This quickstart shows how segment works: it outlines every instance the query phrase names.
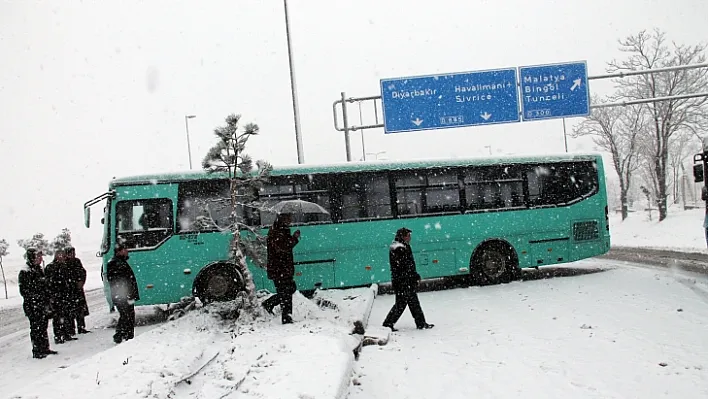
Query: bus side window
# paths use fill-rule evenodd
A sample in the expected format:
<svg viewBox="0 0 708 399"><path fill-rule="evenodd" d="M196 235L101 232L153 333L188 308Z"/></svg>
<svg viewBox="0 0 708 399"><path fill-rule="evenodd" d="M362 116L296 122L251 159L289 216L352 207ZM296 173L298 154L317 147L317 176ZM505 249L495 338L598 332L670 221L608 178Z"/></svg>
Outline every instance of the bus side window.
<svg viewBox="0 0 708 399"><path fill-rule="evenodd" d="M269 183L263 185L258 194L259 200L264 203L266 208L271 207L279 202L284 201L298 199L319 204L330 213L330 208L329 175L323 174L304 176L305 175L282 176L272 177ZM324 214L295 214L293 220L293 224L329 222L331 221L330 215ZM273 212L264 211L260 213L260 225L265 226L272 225L276 216Z"/></svg>
<svg viewBox="0 0 708 399"><path fill-rule="evenodd" d="M425 176L416 171L414 174L405 175L396 177L395 182L398 213L400 215L414 215L422 213L422 207L423 191L425 187Z"/></svg>
<svg viewBox="0 0 708 399"><path fill-rule="evenodd" d="M116 234L118 239L126 242L129 248L137 248L154 247L171 235L173 230L172 213L172 201L165 198L152 199L130 200L121 201L116 204L116 217L118 222L116 225Z"/></svg>
<svg viewBox="0 0 708 399"><path fill-rule="evenodd" d="M564 205L581 199L597 192L596 165L591 162L578 162L576 163L564 163L540 165L527 173L529 192L529 198L531 206L556 205Z"/></svg>
<svg viewBox="0 0 708 399"><path fill-rule="evenodd" d="M456 170L447 169L432 172L427 175L427 185L425 189L425 213L459 212L460 207L460 192L459 187L458 174Z"/></svg>
<svg viewBox="0 0 708 399"><path fill-rule="evenodd" d="M364 179L364 187L365 199L364 206L367 217L372 218L389 218L392 216L392 212L390 190L388 178L387 174L377 174L373 175L367 176Z"/></svg>

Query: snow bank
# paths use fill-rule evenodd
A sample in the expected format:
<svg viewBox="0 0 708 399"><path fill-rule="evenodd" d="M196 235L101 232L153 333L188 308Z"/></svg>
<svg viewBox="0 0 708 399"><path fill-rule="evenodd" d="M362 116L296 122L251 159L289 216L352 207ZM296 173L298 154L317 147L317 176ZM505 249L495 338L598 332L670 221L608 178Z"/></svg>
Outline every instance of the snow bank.
<svg viewBox="0 0 708 399"><path fill-rule="evenodd" d="M364 334L375 298L378 292L378 285L374 284L370 287L345 290L316 291L315 301L319 302L326 307L329 303L336 304L342 319L353 327L353 332L357 334Z"/></svg>
<svg viewBox="0 0 708 399"><path fill-rule="evenodd" d="M708 253L703 226L705 210L701 209L682 210L678 208L670 208L667 218L663 222L658 222L658 213L653 210L651 222L649 218L648 213L644 211L631 212L626 220L622 221L620 215L614 213L610 218L611 246L652 248L688 252Z"/></svg>
<svg viewBox="0 0 708 399"><path fill-rule="evenodd" d="M354 359L354 349L359 346L361 337L352 335L352 319L366 324L368 318L363 313L357 316L356 311L370 313L375 289L332 291L324 295L336 308L318 306L297 292L294 297L294 324L281 326L278 314L254 321L243 315L235 322L221 319L220 311L225 305L204 308L189 313L182 318L154 329L49 376L15 393L11 398L61 397L84 398L108 397L113 398L185 398L200 397L219 398L236 391L241 398L339 398L346 394Z"/></svg>

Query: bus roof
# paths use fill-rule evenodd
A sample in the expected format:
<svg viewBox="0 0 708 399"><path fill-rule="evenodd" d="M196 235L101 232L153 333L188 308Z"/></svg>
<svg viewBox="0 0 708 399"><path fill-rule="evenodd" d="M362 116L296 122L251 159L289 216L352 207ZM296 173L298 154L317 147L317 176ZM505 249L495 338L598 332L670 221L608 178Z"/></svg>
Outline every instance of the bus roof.
<svg viewBox="0 0 708 399"><path fill-rule="evenodd" d="M452 167L478 165L512 164L542 162L553 162L594 160L602 156L596 153L562 153L560 154L547 154L532 156L507 156L467 158L450 158L398 161L390 161L386 160L346 162L327 164L308 164L273 166L271 176L323 174L324 173L339 173L415 169L421 169L441 167ZM188 171L128 176L114 179L110 181L110 188L121 186L168 183L207 179L223 179L229 177L224 173L208 173L203 170Z"/></svg>

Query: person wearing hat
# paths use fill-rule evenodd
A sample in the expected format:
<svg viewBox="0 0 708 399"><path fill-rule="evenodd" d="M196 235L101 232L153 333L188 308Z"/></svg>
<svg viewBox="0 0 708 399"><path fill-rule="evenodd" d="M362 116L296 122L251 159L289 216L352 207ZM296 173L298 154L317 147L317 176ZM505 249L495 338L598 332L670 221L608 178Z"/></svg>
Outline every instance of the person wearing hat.
<svg viewBox="0 0 708 399"><path fill-rule="evenodd" d="M417 294L417 287L421 277L417 272L415 262L410 244L411 236L411 230L404 227L397 231L394 240L390 246L389 251L389 256L392 287L395 294L395 302L384 321L382 326L390 328L393 332L398 330L393 327L402 315L406 307L409 308L418 329L431 329L434 325L426 322Z"/></svg>
<svg viewBox="0 0 708 399"><path fill-rule="evenodd" d="M48 334L48 321L51 313L49 293L44 273L41 266L43 260L41 251L35 248L28 248L25 253L26 267L19 272L18 279L20 293L23 298L23 310L30 323L30 336L32 344L32 352L34 358L42 359L46 357L50 354L57 354L57 352L50 349Z"/></svg>
<svg viewBox="0 0 708 399"><path fill-rule="evenodd" d="M123 243L117 243L115 247L115 253L113 258L108 262L106 275L109 283L111 293L112 301L119 313L119 318L113 338L115 343L120 343L124 340L128 340L134 338L135 314L134 303L140 299L136 277L127 261L129 258L127 246Z"/></svg>
<svg viewBox="0 0 708 399"><path fill-rule="evenodd" d="M68 324L72 306L71 298L73 285L71 273L65 261L65 249L56 249L54 256L54 260L46 266L45 273L53 315L53 319L52 323L53 327L55 344L62 344L70 341L77 340L72 335Z"/></svg>

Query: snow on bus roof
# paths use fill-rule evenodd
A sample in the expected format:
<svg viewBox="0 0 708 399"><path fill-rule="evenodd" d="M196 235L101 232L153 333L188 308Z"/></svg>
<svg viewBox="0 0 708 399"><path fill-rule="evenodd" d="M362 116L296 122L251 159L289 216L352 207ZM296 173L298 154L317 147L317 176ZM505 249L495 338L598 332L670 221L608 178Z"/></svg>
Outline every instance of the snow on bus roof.
<svg viewBox="0 0 708 399"><path fill-rule="evenodd" d="M339 172L357 172L387 170L399 170L411 168L430 168L450 166L481 165L489 165L503 163L520 163L546 161L552 161L557 162L567 160L594 159L602 155L598 153L571 153L552 153L519 155L483 156L463 158L429 158L398 160L374 160L330 163L324 164L295 164L273 165L272 176L280 176L294 174L313 174ZM208 173L203 170L192 170L190 171L166 172L162 173L127 176L114 179L110 181L110 187L137 184L155 184L160 183L186 181L198 179L223 179L229 176L224 173Z"/></svg>

